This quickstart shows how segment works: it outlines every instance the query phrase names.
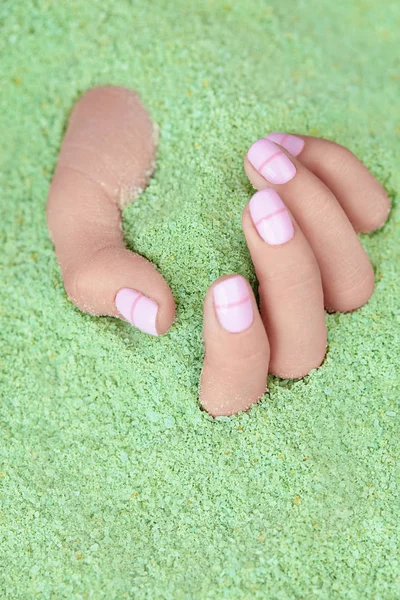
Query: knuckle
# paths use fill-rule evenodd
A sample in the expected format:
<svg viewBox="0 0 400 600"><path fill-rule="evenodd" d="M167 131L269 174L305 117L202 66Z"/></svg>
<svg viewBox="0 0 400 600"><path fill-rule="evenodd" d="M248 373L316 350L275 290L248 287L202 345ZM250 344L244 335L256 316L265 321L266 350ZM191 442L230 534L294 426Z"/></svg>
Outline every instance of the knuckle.
<svg viewBox="0 0 400 600"><path fill-rule="evenodd" d="M255 343L243 350L240 358L240 362L245 361L247 363L252 365L256 368L264 364L267 364L269 355L269 345L265 335L265 339L260 339Z"/></svg>
<svg viewBox="0 0 400 600"><path fill-rule="evenodd" d="M269 346L266 344L262 344L247 350L243 350L239 353L233 353L222 355L217 352L207 352L204 360L206 365L207 363L213 371L228 379L231 373L237 374L242 373L251 380L253 374L264 370L267 374L269 363Z"/></svg>
<svg viewBox="0 0 400 600"><path fill-rule="evenodd" d="M74 265L65 273L64 280L64 286L69 300L75 304L79 308L83 310L85 305L85 299L87 296L88 285L91 278L91 270L87 262L79 265Z"/></svg>
<svg viewBox="0 0 400 600"><path fill-rule="evenodd" d="M80 261L74 261L66 270L64 274L64 285L68 298L81 310L85 312L93 312L92 302L92 298L95 286L99 284L99 267L101 264L100 256L115 246L107 245L99 248Z"/></svg>
<svg viewBox="0 0 400 600"><path fill-rule="evenodd" d="M332 143L332 147L331 152L327 153L326 157L324 158L326 167L327 169L338 176L346 175L352 162L355 158L355 155L346 147L336 143Z"/></svg>
<svg viewBox="0 0 400 600"><path fill-rule="evenodd" d="M332 192L321 182L319 182L314 191L303 198L302 199L303 212L308 214L308 220L313 223L322 219L326 219L330 218L332 205L336 200Z"/></svg>
<svg viewBox="0 0 400 600"><path fill-rule="evenodd" d="M277 266L265 272L259 287L260 295L264 292L266 287L274 286L283 288L286 295L294 292L300 288L308 288L316 285L320 285L320 272L316 260L311 258L301 261L298 256L293 256L292 260L286 264Z"/></svg>
<svg viewBox="0 0 400 600"><path fill-rule="evenodd" d="M227 373L238 372L245 370L251 376L252 371L258 371L263 368L268 369L270 351L268 339L262 324L261 325L262 329L255 333L251 328L241 334L233 334L240 337L231 339L229 344L221 345L220 341L211 337L206 341L206 346L205 361L211 365L218 371Z"/></svg>

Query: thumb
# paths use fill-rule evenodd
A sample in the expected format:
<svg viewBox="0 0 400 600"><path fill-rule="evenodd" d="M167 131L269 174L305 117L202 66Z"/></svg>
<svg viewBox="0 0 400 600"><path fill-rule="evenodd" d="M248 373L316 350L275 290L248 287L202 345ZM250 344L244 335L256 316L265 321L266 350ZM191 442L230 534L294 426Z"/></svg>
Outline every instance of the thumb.
<svg viewBox="0 0 400 600"><path fill-rule="evenodd" d="M174 321L175 306L171 291L162 276L150 262L125 248L121 223L121 206L124 199L133 197L146 186L154 165L156 146L151 120L135 93L123 88L106 87L90 90L79 100L72 113L50 189L47 205L47 221L68 296L77 307L90 314L115 316L125 319L142 331L155 335L165 333Z"/></svg>

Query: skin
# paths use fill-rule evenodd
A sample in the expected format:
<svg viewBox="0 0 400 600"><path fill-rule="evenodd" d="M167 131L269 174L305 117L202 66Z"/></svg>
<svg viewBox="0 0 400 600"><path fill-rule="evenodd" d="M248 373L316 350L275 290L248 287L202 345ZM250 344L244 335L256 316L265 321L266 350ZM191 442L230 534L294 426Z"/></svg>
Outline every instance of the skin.
<svg viewBox="0 0 400 600"><path fill-rule="evenodd" d="M242 333L229 333L220 325L216 313L212 296L213 286L230 277L224 276L214 282L207 292L204 303L204 326L203 335L206 349L201 379L200 398L202 406L213 416L234 414L247 409L264 394L267 385L268 367L270 356L270 347L267 335L250 285L245 279L254 312L254 319L249 328Z"/></svg>
<svg viewBox="0 0 400 600"><path fill-rule="evenodd" d="M331 190L315 175L300 162L301 153L298 161L283 148L279 147L295 166L297 171L295 177L284 185L274 185L267 182L250 164L246 156L244 160L245 172L256 189L272 188L276 190L299 224L317 260L320 269L326 309L332 311L350 311L360 307L368 300L372 293L374 285L374 273L368 257L362 246L350 221L341 205ZM329 142L323 145L329 161L329 149L336 153L336 144ZM358 200L360 209L363 205L363 198L360 192L352 202L352 208ZM371 223L364 221L365 231L371 231ZM357 159L357 167L361 165L369 179L370 174ZM354 176L351 168L345 175L350 179ZM307 144L312 145L315 139L309 138Z"/></svg>
<svg viewBox="0 0 400 600"><path fill-rule="evenodd" d="M201 405L213 416L231 415L248 408L265 393L268 372L286 378L302 377L321 364L326 352L325 311L352 311L366 303L373 292L374 278L372 266L357 236L357 232L370 232L382 226L389 215L390 205L386 192L365 167L349 150L331 141L296 134L305 144L295 157L277 143L276 148L289 158L297 171L288 183L272 184L256 171L245 154L244 169L250 181L258 191L268 188L276 190L287 209L293 226L292 238L276 246L265 242L254 225L248 203L243 212L242 227L259 282L260 312L249 283L244 279L248 295L247 307L253 314L252 322L244 331L231 333L224 328L219 320L213 293L215 286L234 275L227 275L211 284L204 302L204 332L205 356L199 391ZM154 168L157 144L151 120L136 93L123 88L108 86L89 90L74 107L61 148L47 203L48 226L69 298L85 313L124 318L115 305L117 292L123 288L134 289L157 303L156 329L158 334L166 333L174 320L175 304L167 283L150 262L125 248L121 223L121 207L135 198L147 184Z"/></svg>
<svg viewBox="0 0 400 600"><path fill-rule="evenodd" d="M154 167L157 143L152 122L136 93L121 87L108 86L91 89L75 104L61 147L47 202L47 221L68 296L77 307L90 314L122 317L115 305L115 294L122 288L133 288L158 303L157 330L159 334L165 333L174 321L175 305L171 291L162 276L150 262L125 248L121 220L121 207L136 198L140 190L146 187Z"/></svg>

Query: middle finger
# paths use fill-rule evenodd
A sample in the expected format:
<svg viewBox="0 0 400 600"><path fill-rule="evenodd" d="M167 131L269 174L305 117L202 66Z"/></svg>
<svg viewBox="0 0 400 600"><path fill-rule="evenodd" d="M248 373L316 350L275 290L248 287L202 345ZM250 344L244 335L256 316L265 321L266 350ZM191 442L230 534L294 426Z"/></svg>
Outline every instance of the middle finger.
<svg viewBox="0 0 400 600"><path fill-rule="evenodd" d="M258 279L261 314L271 346L270 373L285 378L297 378L305 376L310 370L318 367L324 358L326 347L326 336L325 317L321 279L317 261L308 243L299 227L290 216L278 194L272 188L256 192L243 211L242 224L247 243Z"/></svg>

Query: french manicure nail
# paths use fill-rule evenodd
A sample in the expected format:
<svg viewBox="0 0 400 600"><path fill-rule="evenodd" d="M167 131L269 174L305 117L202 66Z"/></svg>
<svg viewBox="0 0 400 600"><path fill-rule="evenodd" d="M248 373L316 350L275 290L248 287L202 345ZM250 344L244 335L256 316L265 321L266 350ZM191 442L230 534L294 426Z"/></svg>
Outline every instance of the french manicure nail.
<svg viewBox="0 0 400 600"><path fill-rule="evenodd" d="M269 139L264 138L256 141L249 149L247 155L249 161L252 165L265 179L274 184L283 184L291 180L296 175L296 169L294 165L286 155Z"/></svg>
<svg viewBox="0 0 400 600"><path fill-rule="evenodd" d="M138 329L146 333L157 336L156 320L158 309L157 303L137 291L127 288L123 288L118 291L115 300L115 304L118 310L125 319Z"/></svg>
<svg viewBox="0 0 400 600"><path fill-rule="evenodd" d="M253 323L253 309L248 287L243 277L239 276L235 276L223 280L213 286L213 294L214 304L219 322L223 328L232 333L238 333L247 329Z"/></svg>
<svg viewBox="0 0 400 600"><path fill-rule="evenodd" d="M268 188L255 193L252 197L249 204L251 218L259 234L263 240L272 245L278 245L283 244L291 239L294 234L293 224L284 204L275 190Z"/></svg>
<svg viewBox="0 0 400 600"><path fill-rule="evenodd" d="M278 144L283 147L294 156L296 156L300 154L304 147L305 141L298 137L293 135L280 132L272 132L265 138Z"/></svg>

